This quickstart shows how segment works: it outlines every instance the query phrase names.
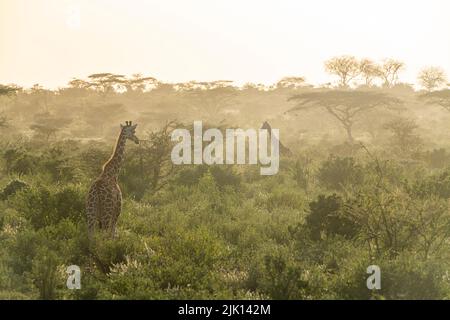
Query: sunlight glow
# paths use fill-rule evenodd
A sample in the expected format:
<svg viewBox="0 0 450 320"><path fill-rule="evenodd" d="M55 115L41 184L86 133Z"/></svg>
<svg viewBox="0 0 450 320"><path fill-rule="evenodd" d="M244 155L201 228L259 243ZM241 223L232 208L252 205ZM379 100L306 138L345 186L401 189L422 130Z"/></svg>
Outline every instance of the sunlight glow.
<svg viewBox="0 0 450 320"><path fill-rule="evenodd" d="M173 82L195 80L231 79L239 82L272 83L285 76L305 76L308 82L316 84L331 81L323 68L323 61L335 55L347 54L379 60L389 57L405 61L407 68L401 75L401 81L413 83L419 70L425 66L434 65L441 66L450 74L450 18L450 2L445 0L414 0L410 1L370 0L259 1L156 0L2 0L0 6L0 83L16 83L29 86L37 82L50 87L64 86L72 77L83 77L96 72L116 72L121 74L144 73L165 81Z"/></svg>

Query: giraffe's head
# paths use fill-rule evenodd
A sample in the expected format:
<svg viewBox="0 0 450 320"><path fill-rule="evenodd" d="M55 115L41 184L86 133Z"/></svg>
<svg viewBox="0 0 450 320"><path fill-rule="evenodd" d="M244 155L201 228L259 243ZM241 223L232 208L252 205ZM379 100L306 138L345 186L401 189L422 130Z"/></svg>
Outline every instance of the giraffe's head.
<svg viewBox="0 0 450 320"><path fill-rule="evenodd" d="M134 126L131 121L126 121L126 124L124 125L121 124L122 135L124 135L126 139L127 139L131 140L137 144L139 144L139 139L136 137L135 132L137 125L138 124L134 124Z"/></svg>

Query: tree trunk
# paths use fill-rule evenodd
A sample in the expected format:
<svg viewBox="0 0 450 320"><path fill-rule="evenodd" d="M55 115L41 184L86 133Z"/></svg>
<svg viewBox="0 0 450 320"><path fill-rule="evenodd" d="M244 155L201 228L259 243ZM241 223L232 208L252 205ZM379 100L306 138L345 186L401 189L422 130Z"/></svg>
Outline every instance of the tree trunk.
<svg viewBox="0 0 450 320"><path fill-rule="evenodd" d="M353 145L355 141L354 140L352 133L352 126L350 125L345 125L344 124L347 135L347 138L350 145Z"/></svg>

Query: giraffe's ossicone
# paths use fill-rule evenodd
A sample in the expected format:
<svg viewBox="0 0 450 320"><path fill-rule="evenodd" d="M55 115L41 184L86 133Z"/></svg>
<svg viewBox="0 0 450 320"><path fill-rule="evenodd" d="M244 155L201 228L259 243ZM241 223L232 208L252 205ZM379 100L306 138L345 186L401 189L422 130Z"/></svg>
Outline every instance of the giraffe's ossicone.
<svg viewBox="0 0 450 320"><path fill-rule="evenodd" d="M113 237L115 234L116 226L118 218L121 212L122 204L122 196L118 181L118 175L124 156L126 141L130 140L138 144L140 140L136 137L135 132L137 125L133 125L131 121L127 121L125 125L121 125L121 130L112 155L108 161L104 164L102 172L98 178L93 182L87 195L86 208L87 219L89 238L92 239L96 230L101 230L110 232Z"/></svg>

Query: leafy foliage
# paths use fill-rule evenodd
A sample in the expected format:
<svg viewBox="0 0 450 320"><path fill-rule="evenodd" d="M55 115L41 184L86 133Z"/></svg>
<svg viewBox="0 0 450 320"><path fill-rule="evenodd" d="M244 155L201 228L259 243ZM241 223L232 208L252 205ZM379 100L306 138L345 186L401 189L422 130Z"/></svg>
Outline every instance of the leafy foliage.
<svg viewBox="0 0 450 320"><path fill-rule="evenodd" d="M395 85L401 66L393 60L384 67L369 61L358 61L349 71L365 76L365 90L312 88L300 77L283 78L275 87L253 84L237 89L227 81L168 84L138 74L131 78L109 73L95 74L85 80L74 79L68 87L54 92L38 86L26 91L16 90L2 97L9 127L3 127L0 157L0 299L389 299L450 299L450 207L450 186L448 124L445 107L448 90L428 92L421 100L408 85ZM282 140L291 151L286 158L282 153L279 174L261 177L258 166L228 165L198 165L172 166L170 159L172 144L170 137L173 128L187 125L167 120L182 119L188 124L192 118L208 121L208 127L258 127L266 120L281 130ZM139 146L128 144L119 180L123 193L123 209L118 221L118 235L112 239L100 234L94 244L88 242L85 215L85 193L110 155L119 121L139 118ZM367 267L374 264L380 266L382 273L382 289L374 291L366 289ZM74 264L80 266L82 273L82 290L68 290L66 268ZM302 118L291 118L289 96L305 114ZM376 78L382 78L385 71L386 88L374 88ZM347 132L337 131L332 117L340 123ZM377 107L398 105L405 101L403 109Z"/></svg>

